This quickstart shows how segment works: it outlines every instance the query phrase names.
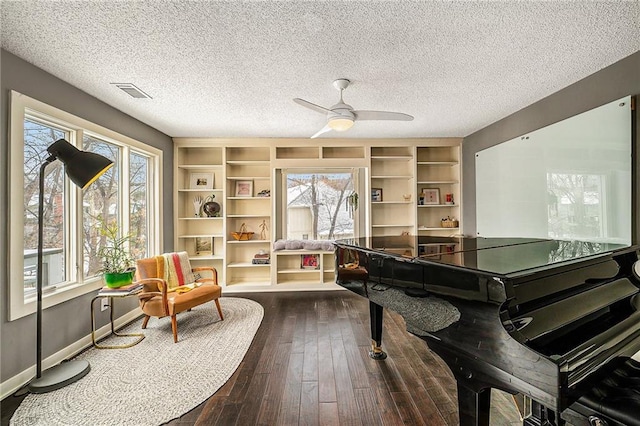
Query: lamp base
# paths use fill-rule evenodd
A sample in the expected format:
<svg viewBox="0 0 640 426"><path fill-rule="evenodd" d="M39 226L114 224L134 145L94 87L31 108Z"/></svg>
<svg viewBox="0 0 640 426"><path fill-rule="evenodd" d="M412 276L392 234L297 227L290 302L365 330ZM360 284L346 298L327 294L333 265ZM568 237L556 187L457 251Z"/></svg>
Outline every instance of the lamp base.
<svg viewBox="0 0 640 426"><path fill-rule="evenodd" d="M65 362L43 371L40 378L36 378L29 384L28 389L30 393L45 393L59 389L77 381L86 375L90 370L90 366L88 362L83 360Z"/></svg>

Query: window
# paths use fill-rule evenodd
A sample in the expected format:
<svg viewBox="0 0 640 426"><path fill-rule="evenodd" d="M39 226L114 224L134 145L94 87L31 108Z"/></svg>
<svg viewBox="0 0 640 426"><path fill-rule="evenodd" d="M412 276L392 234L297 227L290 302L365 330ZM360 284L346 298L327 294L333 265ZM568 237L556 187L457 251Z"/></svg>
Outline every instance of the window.
<svg viewBox="0 0 640 426"><path fill-rule="evenodd" d="M47 147L60 138L64 138L80 149L98 153L114 161L114 166L85 190L78 188L67 179L61 162L55 161L45 168L44 203L44 220L43 303L45 308L99 288L103 285L100 275L101 261L97 253L105 241L99 230L103 223L116 223L123 234L132 234L130 250L135 259L144 257L160 250L160 213L161 151L15 92L11 92L11 99L9 248L10 281L9 296L10 301L9 320L17 319L35 311L38 230L39 176L41 164L48 156Z"/></svg>
<svg viewBox="0 0 640 426"><path fill-rule="evenodd" d="M23 196L24 268L24 293L29 296L35 294L36 288L38 233L39 174L41 165L49 155L46 150L49 145L60 138L69 138L68 132L61 128L31 119L24 119L24 189ZM44 207L43 247L44 251L43 274L43 289L48 290L66 281L68 258L68 247L64 231L69 228L67 207L69 191L64 178L63 163L56 162L46 167L44 182Z"/></svg>
<svg viewBox="0 0 640 426"><path fill-rule="evenodd" d="M302 171L290 169L284 171L286 188L286 214L285 239L298 239L329 240L354 237L356 227L355 216L349 206L348 199L354 192L357 172L350 169L322 170L316 170Z"/></svg>
<svg viewBox="0 0 640 426"><path fill-rule="evenodd" d="M149 170L150 172L150 158L141 153L135 152L131 152L129 162L129 191L130 195L129 199L130 203L129 208L129 234L132 236L130 250L133 257L137 259L143 257L147 254L152 252L149 245L148 233L151 227L148 214L150 201L148 195L148 187L150 183Z"/></svg>
<svg viewBox="0 0 640 426"><path fill-rule="evenodd" d="M83 253L84 257L83 262L85 277L92 277L98 275L102 266L100 257L98 255L100 248L104 246L105 236L101 234L101 228L106 224L117 223L122 230L124 225L120 217L121 191L122 187L120 179L122 163L121 147L90 136L84 135L83 142L83 150L95 152L113 161L114 165L83 192L83 234L82 232L84 246Z"/></svg>

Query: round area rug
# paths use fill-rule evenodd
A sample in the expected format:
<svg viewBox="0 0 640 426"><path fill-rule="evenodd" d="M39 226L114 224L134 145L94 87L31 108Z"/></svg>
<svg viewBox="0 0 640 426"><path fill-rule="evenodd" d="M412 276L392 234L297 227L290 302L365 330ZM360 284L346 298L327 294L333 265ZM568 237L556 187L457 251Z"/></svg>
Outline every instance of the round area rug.
<svg viewBox="0 0 640 426"><path fill-rule="evenodd" d="M145 332L145 339L137 345L126 349L90 349L74 358L87 360L91 366L90 373L77 382L55 391L43 394L30 394L25 398L12 417L10 425L92 425L157 425L176 418L197 406L218 390L232 375L244 357L263 318L264 308L256 302L244 298L222 297L220 302L225 321L220 321L215 305L211 302L178 315L178 343L173 343L170 318L151 318ZM120 331L125 333L140 332L141 320L137 320ZM109 338L100 343L106 344L122 344L125 338Z"/></svg>

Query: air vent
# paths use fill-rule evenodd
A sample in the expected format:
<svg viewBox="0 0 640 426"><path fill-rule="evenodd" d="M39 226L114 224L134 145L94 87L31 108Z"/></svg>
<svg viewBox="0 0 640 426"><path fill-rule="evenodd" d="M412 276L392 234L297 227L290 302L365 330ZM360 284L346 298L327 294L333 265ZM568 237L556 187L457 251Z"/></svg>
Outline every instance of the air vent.
<svg viewBox="0 0 640 426"><path fill-rule="evenodd" d="M131 83L110 83L113 85L122 90L134 98L151 98L151 97L133 84Z"/></svg>

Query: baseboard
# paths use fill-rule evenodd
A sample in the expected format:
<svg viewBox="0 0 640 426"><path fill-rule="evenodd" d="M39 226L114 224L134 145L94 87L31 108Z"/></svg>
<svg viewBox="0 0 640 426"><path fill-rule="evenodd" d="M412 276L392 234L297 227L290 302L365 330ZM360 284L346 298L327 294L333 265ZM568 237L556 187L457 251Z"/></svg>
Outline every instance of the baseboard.
<svg viewBox="0 0 640 426"><path fill-rule="evenodd" d="M64 360L71 358L92 345L91 334L88 335L46 358L42 360L42 368L46 369L58 364ZM34 365L20 373L1 383L0 384L0 399L4 399L9 396L29 382L36 374L36 366ZM142 310L139 307L118 318L114 321L114 327L117 329L143 315ZM110 322L95 331L97 340L109 334L111 330Z"/></svg>

